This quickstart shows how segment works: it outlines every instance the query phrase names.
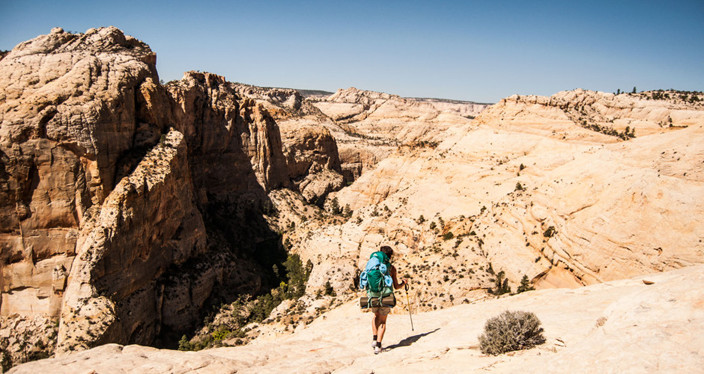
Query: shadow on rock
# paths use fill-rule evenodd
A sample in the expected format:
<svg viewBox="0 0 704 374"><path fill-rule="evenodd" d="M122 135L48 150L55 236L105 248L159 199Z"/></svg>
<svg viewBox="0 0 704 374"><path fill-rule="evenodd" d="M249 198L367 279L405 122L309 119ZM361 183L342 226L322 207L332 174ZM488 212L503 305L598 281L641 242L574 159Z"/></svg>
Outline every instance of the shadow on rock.
<svg viewBox="0 0 704 374"><path fill-rule="evenodd" d="M411 336L406 338L402 340L398 343L390 346L387 346L386 349L387 350L395 349L396 348L409 346L414 343L418 341L421 338L428 335L433 333L439 330L439 328L435 328L437 329L431 331Z"/></svg>

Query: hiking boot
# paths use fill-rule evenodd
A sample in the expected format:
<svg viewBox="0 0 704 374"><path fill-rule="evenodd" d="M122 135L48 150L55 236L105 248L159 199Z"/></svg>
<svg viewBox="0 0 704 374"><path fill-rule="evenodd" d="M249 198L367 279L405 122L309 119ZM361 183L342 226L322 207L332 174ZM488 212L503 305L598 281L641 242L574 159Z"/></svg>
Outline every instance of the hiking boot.
<svg viewBox="0 0 704 374"><path fill-rule="evenodd" d="M375 346L374 350L374 354L379 354L382 350L383 349L379 346Z"/></svg>
<svg viewBox="0 0 704 374"><path fill-rule="evenodd" d="M377 342L376 341L372 341L372 347L375 348L377 347Z"/></svg>

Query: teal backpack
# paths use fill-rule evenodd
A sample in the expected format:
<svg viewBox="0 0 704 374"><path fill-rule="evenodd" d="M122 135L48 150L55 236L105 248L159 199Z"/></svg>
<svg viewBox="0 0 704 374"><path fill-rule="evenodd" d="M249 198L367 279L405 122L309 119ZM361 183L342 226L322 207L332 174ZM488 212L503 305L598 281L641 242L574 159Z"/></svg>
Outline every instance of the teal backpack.
<svg viewBox="0 0 704 374"><path fill-rule="evenodd" d="M381 301L382 298L393 294L393 280L389 273L391 265L388 257L385 253L378 251L371 254L370 258L367 263L364 270L360 275L360 289L365 289L367 292L368 299L377 298Z"/></svg>

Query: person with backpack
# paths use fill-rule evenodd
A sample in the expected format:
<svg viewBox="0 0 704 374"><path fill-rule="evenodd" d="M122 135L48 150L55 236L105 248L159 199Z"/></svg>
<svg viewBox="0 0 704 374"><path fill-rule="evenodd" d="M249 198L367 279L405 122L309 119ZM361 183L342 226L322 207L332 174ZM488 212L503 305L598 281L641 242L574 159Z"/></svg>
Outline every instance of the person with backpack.
<svg viewBox="0 0 704 374"><path fill-rule="evenodd" d="M399 283L397 279L397 270L390 262L393 255L393 249L388 246L382 246L379 251L372 253L365 269L360 276L360 288L367 290L367 297L361 299L362 307L370 309L374 316L372 320L372 326L373 340L372 344L375 354L382 352L382 342L386 329L386 321L391 309L395 304L395 298L393 294L393 289L398 289L407 285L407 281L403 280Z"/></svg>

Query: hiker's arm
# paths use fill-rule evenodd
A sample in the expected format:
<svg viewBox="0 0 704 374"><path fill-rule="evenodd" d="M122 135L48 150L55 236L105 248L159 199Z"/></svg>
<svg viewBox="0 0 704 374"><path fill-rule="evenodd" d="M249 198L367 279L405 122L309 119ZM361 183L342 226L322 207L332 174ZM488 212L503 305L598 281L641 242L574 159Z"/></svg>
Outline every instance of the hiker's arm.
<svg viewBox="0 0 704 374"><path fill-rule="evenodd" d="M401 280L403 281L400 283L398 282L396 269L392 264L390 271L390 275L392 276L394 289L398 289L404 286L406 282L405 280Z"/></svg>

